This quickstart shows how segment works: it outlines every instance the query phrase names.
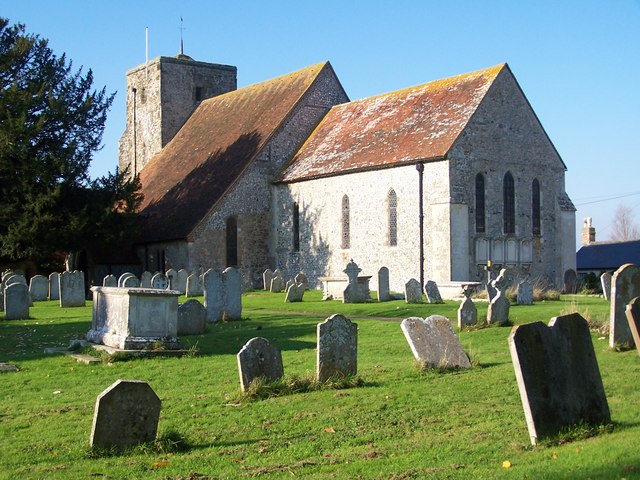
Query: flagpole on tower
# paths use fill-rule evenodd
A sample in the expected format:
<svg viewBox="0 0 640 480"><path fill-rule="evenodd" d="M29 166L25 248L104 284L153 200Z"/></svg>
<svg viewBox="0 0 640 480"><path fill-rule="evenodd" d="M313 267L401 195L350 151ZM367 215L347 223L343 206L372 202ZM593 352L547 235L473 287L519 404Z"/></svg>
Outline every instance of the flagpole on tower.
<svg viewBox="0 0 640 480"><path fill-rule="evenodd" d="M184 31L183 22L183 18L181 15L180 20L181 21L180 28L180 55L184 55L183 36L183 29Z"/></svg>

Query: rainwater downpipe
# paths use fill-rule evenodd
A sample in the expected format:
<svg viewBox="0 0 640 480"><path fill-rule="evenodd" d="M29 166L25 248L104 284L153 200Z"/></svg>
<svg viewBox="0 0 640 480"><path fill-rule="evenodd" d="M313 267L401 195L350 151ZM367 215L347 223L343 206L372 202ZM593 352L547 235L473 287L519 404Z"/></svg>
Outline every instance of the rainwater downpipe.
<svg viewBox="0 0 640 480"><path fill-rule="evenodd" d="M423 188L423 181L424 163L419 163L415 165L419 175L419 244L420 282L421 288L424 288L424 221L423 198L424 193Z"/></svg>
<svg viewBox="0 0 640 480"><path fill-rule="evenodd" d="M136 120L137 100L137 90L134 86L132 89L133 95L133 155L133 171L131 172L132 178L136 176L137 172L137 124Z"/></svg>

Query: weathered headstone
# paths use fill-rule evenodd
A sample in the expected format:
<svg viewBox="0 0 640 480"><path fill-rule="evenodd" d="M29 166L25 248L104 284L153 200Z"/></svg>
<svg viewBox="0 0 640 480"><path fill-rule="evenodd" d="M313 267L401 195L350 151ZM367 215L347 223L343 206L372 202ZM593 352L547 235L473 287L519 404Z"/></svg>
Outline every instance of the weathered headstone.
<svg viewBox="0 0 640 480"><path fill-rule="evenodd" d="M492 282L488 282L486 286L487 298L490 303L497 294L497 291L493 285Z"/></svg>
<svg viewBox="0 0 640 480"><path fill-rule="evenodd" d="M417 303L422 303L422 290L419 282L415 279L411 278L405 285L405 302L410 304Z"/></svg>
<svg viewBox="0 0 640 480"><path fill-rule="evenodd" d="M568 269L564 272L563 283L563 293L570 294L575 294L577 290L577 275L574 269Z"/></svg>
<svg viewBox="0 0 640 480"><path fill-rule="evenodd" d="M625 312L629 325L638 353L640 354L640 297L636 297L630 301L626 308Z"/></svg>
<svg viewBox="0 0 640 480"><path fill-rule="evenodd" d="M473 289L467 286L463 286L463 292L465 299L461 303L457 313L458 319L458 328L461 329L466 326L473 325L477 324L477 309L474 303L471 298L471 296Z"/></svg>
<svg viewBox="0 0 640 480"><path fill-rule="evenodd" d="M5 320L28 319L29 317L29 310L30 300L28 287L24 284L19 282L11 284L5 288L4 294L5 306Z"/></svg>
<svg viewBox="0 0 640 480"><path fill-rule="evenodd" d="M139 288L140 286L140 282L136 276L135 275L131 275L124 278L122 282L122 288Z"/></svg>
<svg viewBox="0 0 640 480"><path fill-rule="evenodd" d="M240 272L236 268L228 267L222 272L223 290L223 300L224 304L223 308L224 312L223 315L226 320L240 320L242 313L242 303L241 296L242 292Z"/></svg>
<svg viewBox="0 0 640 480"><path fill-rule="evenodd" d="M403 320L401 324L401 328L414 356L420 363L429 368L470 368L471 364L458 339L454 332L450 321L445 317L438 315L433 315L425 319L417 317L410 317Z"/></svg>
<svg viewBox="0 0 640 480"><path fill-rule="evenodd" d="M640 295L640 267L632 264L624 264L614 274L612 280L610 311L610 329L609 344L612 349L618 345L627 345L633 347L634 341L625 313L626 305L634 298Z"/></svg>
<svg viewBox="0 0 640 480"><path fill-rule="evenodd" d="M303 297L305 290L304 284L300 283L298 284L294 284L290 285L286 292L285 298L285 302L299 302L303 301Z"/></svg>
<svg viewBox="0 0 640 480"><path fill-rule="evenodd" d="M533 305L534 301L533 296L533 288L529 281L525 280L518 284L517 297L517 305Z"/></svg>
<svg viewBox="0 0 640 480"><path fill-rule="evenodd" d="M600 278L603 295L606 301L610 301L611 297L611 293L612 275L608 272L604 272Z"/></svg>
<svg viewBox="0 0 640 480"><path fill-rule="evenodd" d="M222 273L209 268L203 275L204 305L206 309L208 322L217 322L222 320L224 308L224 287Z"/></svg>
<svg viewBox="0 0 640 480"><path fill-rule="evenodd" d="M279 275L275 275L277 276L274 276L271 282L270 291L272 293L278 293L283 291L285 287L285 282L283 277Z"/></svg>
<svg viewBox="0 0 640 480"><path fill-rule="evenodd" d="M188 276L188 272L184 269L180 269L177 273L176 278L176 286L174 289L178 291L183 295L186 293L186 284Z"/></svg>
<svg viewBox="0 0 640 480"><path fill-rule="evenodd" d="M131 277L135 277L135 275L131 272L125 272L118 277L117 287L122 288L124 287L124 284L125 280Z"/></svg>
<svg viewBox="0 0 640 480"><path fill-rule="evenodd" d="M169 279L163 273L159 272L154 275L153 276L151 280L151 287L154 289L163 289L161 290L169 289Z"/></svg>
<svg viewBox="0 0 640 480"><path fill-rule="evenodd" d="M147 271L143 271L140 278L140 287L143 288L152 288L151 282L152 276L151 272Z"/></svg>
<svg viewBox="0 0 640 480"><path fill-rule="evenodd" d="M203 291L201 277L195 273L191 273L187 278L186 289L186 297L203 296Z"/></svg>
<svg viewBox="0 0 640 480"><path fill-rule="evenodd" d="M390 295L389 284L389 269L384 266L379 269L378 273L378 277L377 296L379 302L385 302L391 299Z"/></svg>
<svg viewBox="0 0 640 480"><path fill-rule="evenodd" d="M436 282L432 280L428 280L424 287L424 291L428 301L431 304L439 304L444 303L441 296Z"/></svg>
<svg viewBox="0 0 640 480"><path fill-rule="evenodd" d="M254 337L245 344L237 355L241 389L245 391L253 380L259 378L264 378L268 381L273 381L281 378L284 374L281 352L265 338L259 337Z"/></svg>
<svg viewBox="0 0 640 480"><path fill-rule="evenodd" d="M297 284L303 284L305 290L309 289L309 283L308 278L305 273L301 272L299 272L294 278L294 282Z"/></svg>
<svg viewBox="0 0 640 480"><path fill-rule="evenodd" d="M91 447L125 449L142 443L154 441L156 436L161 407L161 401L150 386L144 381L117 380L97 397L90 440Z"/></svg>
<svg viewBox="0 0 640 480"><path fill-rule="evenodd" d="M277 268L273 271L274 277L277 276L284 278L285 276L284 272L281 269Z"/></svg>
<svg viewBox="0 0 640 480"><path fill-rule="evenodd" d="M492 281L492 285L497 292L489 304L487 312L487 324L504 325L509 322L509 317L510 303L506 296L506 290L509 284L506 269L502 269L498 277Z"/></svg>
<svg viewBox="0 0 640 480"><path fill-rule="evenodd" d="M291 285L295 285L295 281L292 279L287 281L286 281L284 289L284 290L286 293Z"/></svg>
<svg viewBox="0 0 640 480"><path fill-rule="evenodd" d="M59 272L54 272L49 275L49 300L59 300Z"/></svg>
<svg viewBox="0 0 640 480"><path fill-rule="evenodd" d="M118 285L118 279L113 275L108 275L103 278L103 286L106 287L117 287Z"/></svg>
<svg viewBox="0 0 640 480"><path fill-rule="evenodd" d="M49 285L48 278L41 275L36 275L30 279L29 292L33 301L43 301L48 299Z"/></svg>
<svg viewBox="0 0 640 480"><path fill-rule="evenodd" d="M177 331L178 335L192 335L201 334L206 331L206 308L197 300L191 299L178 306L178 322Z"/></svg>
<svg viewBox="0 0 640 480"><path fill-rule="evenodd" d="M267 291L270 291L271 287L271 283L274 277L274 273L271 269L266 269L263 273L263 289Z"/></svg>
<svg viewBox="0 0 640 480"><path fill-rule="evenodd" d="M59 277L60 306L64 308L69 307L80 307L85 306L86 292L85 294L84 273L81 271L75 271L71 272L63 272Z"/></svg>
<svg viewBox="0 0 640 480"><path fill-rule="evenodd" d="M565 428L581 423L596 425L610 422L610 414L587 322L577 312L569 315L556 317L551 320L548 327L541 321L514 327L508 341L531 442L534 446L542 438L555 435Z"/></svg>
<svg viewBox="0 0 640 480"><path fill-rule="evenodd" d="M357 374L357 325L342 315L336 314L328 318L323 322L317 325L317 380L323 382L331 378L338 378Z"/></svg>

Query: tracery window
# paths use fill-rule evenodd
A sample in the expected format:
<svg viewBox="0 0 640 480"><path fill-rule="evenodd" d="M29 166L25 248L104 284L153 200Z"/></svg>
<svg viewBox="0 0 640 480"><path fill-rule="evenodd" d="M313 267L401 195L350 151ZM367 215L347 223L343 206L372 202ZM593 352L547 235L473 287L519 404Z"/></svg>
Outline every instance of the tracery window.
<svg viewBox="0 0 640 480"><path fill-rule="evenodd" d="M508 171L504 176L503 183L503 228L505 234L511 234L515 233L515 191L513 175Z"/></svg>
<svg viewBox="0 0 640 480"><path fill-rule="evenodd" d="M229 217L226 221L226 266L232 266L234 267L238 265L238 238L237 219L234 217Z"/></svg>
<svg viewBox="0 0 640 480"><path fill-rule="evenodd" d="M346 249L350 248L350 214L349 199L347 195L344 195L342 199L342 231L341 248Z"/></svg>
<svg viewBox="0 0 640 480"><path fill-rule="evenodd" d="M483 174L477 173L475 180L475 225L476 233L485 233L485 180Z"/></svg>
<svg viewBox="0 0 640 480"><path fill-rule="evenodd" d="M394 190L390 189L388 196L388 224L389 246L397 246L397 196Z"/></svg>
<svg viewBox="0 0 640 480"><path fill-rule="evenodd" d="M292 220L293 226L293 250L297 252L300 250L300 230L299 226L300 214L299 207L298 203L293 203L293 216Z"/></svg>
<svg viewBox="0 0 640 480"><path fill-rule="evenodd" d="M532 199L531 197L532 204L531 208L532 228L532 235L541 235L541 212L540 189L540 185L538 180L534 179L532 183Z"/></svg>

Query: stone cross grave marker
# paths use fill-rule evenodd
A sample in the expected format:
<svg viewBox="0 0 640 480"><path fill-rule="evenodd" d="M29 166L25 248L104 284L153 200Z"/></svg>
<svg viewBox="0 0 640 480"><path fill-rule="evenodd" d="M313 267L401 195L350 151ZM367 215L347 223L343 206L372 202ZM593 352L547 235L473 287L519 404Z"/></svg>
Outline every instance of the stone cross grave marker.
<svg viewBox="0 0 640 480"><path fill-rule="evenodd" d="M49 276L49 300L59 300L59 272L52 272Z"/></svg>
<svg viewBox="0 0 640 480"><path fill-rule="evenodd" d="M610 414L587 322L578 313L552 318L547 327L542 321L514 327L508 340L512 360L532 446L541 438L556 435L563 429L582 422L593 425L610 423Z"/></svg>
<svg viewBox="0 0 640 480"><path fill-rule="evenodd" d="M410 317L403 320L401 324L401 328L410 347L412 352L417 360L428 368L470 368L471 364L458 339L452 328L451 323L447 318L439 315L433 315L424 319L417 317Z"/></svg>
<svg viewBox="0 0 640 480"><path fill-rule="evenodd" d="M178 306L178 316L177 335L195 335L204 333L206 330L206 309L197 299L191 299Z"/></svg>
<svg viewBox="0 0 640 480"><path fill-rule="evenodd" d="M626 305L634 298L640 295L640 267L632 264L624 264L613 275L612 280L610 310L610 324L609 347L614 348L618 345L623 345L634 346L634 340L625 313Z"/></svg>
<svg viewBox="0 0 640 480"><path fill-rule="evenodd" d="M274 277L274 273L271 269L266 269L263 273L263 289L267 291L270 291L271 287L271 283Z"/></svg>
<svg viewBox="0 0 640 480"><path fill-rule="evenodd" d="M5 320L29 319L29 310L30 300L28 287L22 283L14 283L5 288L4 295Z"/></svg>
<svg viewBox="0 0 640 480"><path fill-rule="evenodd" d="M368 297L368 292L365 292L361 285L358 282L358 276L362 269L352 260L347 265L344 271L348 278L348 284L343 293L343 303L363 303L367 301Z"/></svg>
<svg viewBox="0 0 640 480"><path fill-rule="evenodd" d="M48 278L41 275L34 275L30 280L29 288L29 292L33 301L43 301L48 299L49 289L49 285Z"/></svg>
<svg viewBox="0 0 640 480"><path fill-rule="evenodd" d="M436 282L432 280L428 280L424 287L424 291L428 301L431 304L439 304L443 303L438 287Z"/></svg>
<svg viewBox="0 0 640 480"><path fill-rule="evenodd" d="M317 380L323 382L331 378L339 378L357 374L357 325L342 315L337 314L327 318L324 322L317 324Z"/></svg>
<svg viewBox="0 0 640 480"><path fill-rule="evenodd" d="M281 352L265 338L261 337L254 337L245 344L237 355L241 389L245 391L253 380L262 377L269 381L273 381L281 378L284 374Z"/></svg>
<svg viewBox="0 0 640 480"><path fill-rule="evenodd" d="M155 440L161 407L161 401L148 383L142 381L118 380L97 397L90 440L91 447L125 449L143 443Z"/></svg>
<svg viewBox="0 0 640 480"><path fill-rule="evenodd" d="M474 325L477 323L477 309L474 303L470 297L473 291L471 287L465 285L462 289L465 299L461 303L457 313L458 321L458 328L461 329L465 327L465 326Z"/></svg>
<svg viewBox="0 0 640 480"><path fill-rule="evenodd" d="M64 308L69 307L80 307L85 306L86 296L84 282L84 274L80 271L76 271L72 272L63 272L59 277L60 306Z"/></svg>
<svg viewBox="0 0 640 480"><path fill-rule="evenodd" d="M305 287L303 283L294 284L290 285L286 292L285 302L303 302L303 296L305 291Z"/></svg>
<svg viewBox="0 0 640 480"><path fill-rule="evenodd" d="M487 312L487 324L503 325L507 324L509 320L510 303L506 296L506 290L509 284L506 269L502 269L498 277L492 281L492 285L497 292L489 304Z"/></svg>
<svg viewBox="0 0 640 480"><path fill-rule="evenodd" d="M517 305L533 305L534 301L533 296L533 288L528 280L524 280L518 284L517 297Z"/></svg>
<svg viewBox="0 0 640 480"><path fill-rule="evenodd" d="M405 285L405 302L410 304L417 303L422 303L422 290L419 282L415 279L411 278Z"/></svg>
<svg viewBox="0 0 640 480"><path fill-rule="evenodd" d="M151 287L154 289L162 289L164 290L169 289L169 279L163 273L159 272L154 275L153 276L151 280Z"/></svg>
<svg viewBox="0 0 640 480"><path fill-rule="evenodd" d="M625 312L628 322L635 344L637 350L640 355L640 297L636 297L627 304Z"/></svg>
<svg viewBox="0 0 640 480"><path fill-rule="evenodd" d="M117 278L113 275L108 275L103 278L103 286L106 287L117 287L118 283L118 282Z"/></svg>
<svg viewBox="0 0 640 480"><path fill-rule="evenodd" d="M604 272L600 278L603 295L606 301L610 301L611 297L611 293L612 275L608 272Z"/></svg>
<svg viewBox="0 0 640 480"><path fill-rule="evenodd" d="M389 269L384 266L379 269L378 273L378 277L377 296L379 302L385 302L391 300L389 286Z"/></svg>

